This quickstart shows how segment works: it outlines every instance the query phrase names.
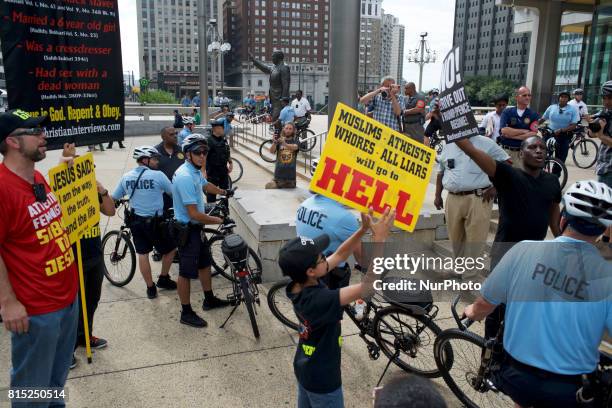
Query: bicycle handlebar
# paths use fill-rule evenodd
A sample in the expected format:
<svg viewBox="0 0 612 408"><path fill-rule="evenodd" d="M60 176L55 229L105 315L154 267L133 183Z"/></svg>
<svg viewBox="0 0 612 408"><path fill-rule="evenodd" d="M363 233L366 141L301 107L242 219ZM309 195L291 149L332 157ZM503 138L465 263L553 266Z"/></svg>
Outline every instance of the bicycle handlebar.
<svg viewBox="0 0 612 408"><path fill-rule="evenodd" d="M451 305L451 311L454 318L460 330L465 331L474 323L474 321L466 317L464 317L464 315L460 318L456 310L456 307L462 295L458 295L454 300Z"/></svg>

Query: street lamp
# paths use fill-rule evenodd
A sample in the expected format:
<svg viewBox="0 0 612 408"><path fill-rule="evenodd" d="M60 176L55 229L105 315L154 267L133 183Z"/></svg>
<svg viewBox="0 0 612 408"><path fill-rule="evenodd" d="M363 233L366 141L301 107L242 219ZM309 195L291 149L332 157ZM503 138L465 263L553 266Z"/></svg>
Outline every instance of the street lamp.
<svg viewBox="0 0 612 408"><path fill-rule="evenodd" d="M427 31L420 34L421 39L420 44L416 49L408 51L408 55L406 58L409 63L414 63L419 65L419 92L422 92L422 82L423 68L425 64L435 63L437 59L437 52L430 49L428 44L425 39L428 35Z"/></svg>
<svg viewBox="0 0 612 408"><path fill-rule="evenodd" d="M211 33L211 38L212 42L208 45L207 50L211 57L211 66L213 94L213 98L215 98L217 94L216 71L216 64L217 60L220 60L221 56L231 50L231 44L224 42L218 32L217 28L216 19L209 19L209 26ZM222 73L223 66L219 63L220 67L221 77L223 82L223 71Z"/></svg>

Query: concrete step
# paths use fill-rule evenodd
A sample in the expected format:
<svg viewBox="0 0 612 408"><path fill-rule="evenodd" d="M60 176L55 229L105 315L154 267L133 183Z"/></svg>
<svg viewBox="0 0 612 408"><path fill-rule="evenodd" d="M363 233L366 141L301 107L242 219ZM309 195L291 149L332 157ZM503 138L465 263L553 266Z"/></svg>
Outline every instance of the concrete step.
<svg viewBox="0 0 612 408"><path fill-rule="evenodd" d="M432 249L439 255L443 257L453 257L452 245L450 240L437 240L433 241L433 245ZM495 237L495 233L488 233L485 250L489 254Z"/></svg>

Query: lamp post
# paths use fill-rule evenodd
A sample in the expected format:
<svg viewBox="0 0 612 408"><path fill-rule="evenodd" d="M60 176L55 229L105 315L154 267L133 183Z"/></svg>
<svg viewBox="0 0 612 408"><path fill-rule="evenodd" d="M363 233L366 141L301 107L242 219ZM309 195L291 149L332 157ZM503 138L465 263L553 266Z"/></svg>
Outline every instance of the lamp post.
<svg viewBox="0 0 612 408"><path fill-rule="evenodd" d="M428 35L427 31L420 34L421 39L419 47L413 50L409 50L407 60L410 63L415 63L419 65L419 82L418 86L419 92L422 92L422 83L423 69L425 64L431 63L435 63L437 59L437 52L430 49L425 39Z"/></svg>
<svg viewBox="0 0 612 408"><path fill-rule="evenodd" d="M208 73L206 48L207 39L206 33L207 29L206 24L206 9L205 0L199 0L197 4L198 8L197 10L198 14L198 39L199 61L199 71L200 93L200 106L202 114L202 119L203 123L207 124L209 120L208 105Z"/></svg>
<svg viewBox="0 0 612 408"><path fill-rule="evenodd" d="M228 42L223 42L217 30L216 19L210 19L209 23L211 32L211 38L212 42L208 45L207 50L210 55L211 53L211 68L212 76L213 98L216 97L217 92L216 91L217 87L216 78L216 64L219 59L219 57L231 50L231 46Z"/></svg>

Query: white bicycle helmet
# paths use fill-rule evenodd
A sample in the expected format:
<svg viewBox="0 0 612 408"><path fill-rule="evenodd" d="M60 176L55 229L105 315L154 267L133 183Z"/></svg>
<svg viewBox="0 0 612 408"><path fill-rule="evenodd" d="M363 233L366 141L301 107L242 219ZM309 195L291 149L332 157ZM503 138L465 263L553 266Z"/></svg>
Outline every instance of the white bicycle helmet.
<svg viewBox="0 0 612 408"><path fill-rule="evenodd" d="M208 148L208 142L206 136L197 133L193 133L185 138L183 142L181 147L184 153L194 149L198 145L204 145Z"/></svg>
<svg viewBox="0 0 612 408"><path fill-rule="evenodd" d="M192 117L186 116L184 117L182 117L183 124L186 125L192 124L194 123L194 119Z"/></svg>
<svg viewBox="0 0 612 408"><path fill-rule="evenodd" d="M573 184L565 193L563 199L565 210L569 215L584 219L589 222L602 225L606 227L612 226L612 189L603 183L592 180L580 181Z"/></svg>
<svg viewBox="0 0 612 408"><path fill-rule="evenodd" d="M160 154L158 150L153 146L147 145L143 146L140 146L135 149L133 154L133 158L137 160L144 158L150 158L154 156L160 156Z"/></svg>

